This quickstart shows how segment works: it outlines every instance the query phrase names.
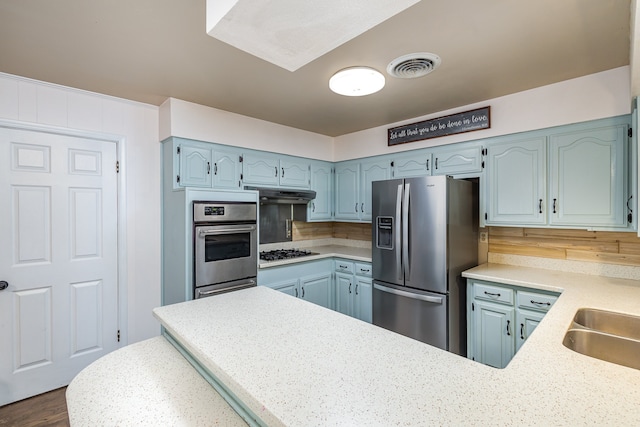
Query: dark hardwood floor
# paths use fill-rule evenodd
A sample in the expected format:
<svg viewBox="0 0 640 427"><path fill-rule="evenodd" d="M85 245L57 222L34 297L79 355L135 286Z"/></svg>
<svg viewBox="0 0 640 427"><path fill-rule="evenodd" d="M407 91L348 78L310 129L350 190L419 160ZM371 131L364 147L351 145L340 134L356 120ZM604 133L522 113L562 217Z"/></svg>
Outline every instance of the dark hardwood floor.
<svg viewBox="0 0 640 427"><path fill-rule="evenodd" d="M65 396L66 386L59 389L30 398L0 407L0 426L38 427L47 426L63 427L69 425L68 415Z"/></svg>

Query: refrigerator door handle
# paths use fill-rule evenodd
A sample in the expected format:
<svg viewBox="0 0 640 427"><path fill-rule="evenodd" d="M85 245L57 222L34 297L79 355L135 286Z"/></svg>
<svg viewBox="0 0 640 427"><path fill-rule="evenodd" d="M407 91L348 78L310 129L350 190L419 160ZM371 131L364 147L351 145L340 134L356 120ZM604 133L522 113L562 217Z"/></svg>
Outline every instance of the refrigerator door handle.
<svg viewBox="0 0 640 427"><path fill-rule="evenodd" d="M400 220L401 216L402 198L403 185L401 183L397 188L396 201L395 224L395 230L393 230L394 236L394 243L396 259L396 263L398 275L398 281L402 281L404 277L403 275L401 254L401 229L400 231L402 221Z"/></svg>
<svg viewBox="0 0 640 427"><path fill-rule="evenodd" d="M410 278L410 269L411 271L409 248L409 214L410 192L410 183L405 183L404 198L402 205L402 262L405 281Z"/></svg>
<svg viewBox="0 0 640 427"><path fill-rule="evenodd" d="M421 300L427 302L438 304L442 304L444 299L441 297L437 297L419 294L390 288L376 284L374 284L374 288L378 290L396 295L418 300Z"/></svg>

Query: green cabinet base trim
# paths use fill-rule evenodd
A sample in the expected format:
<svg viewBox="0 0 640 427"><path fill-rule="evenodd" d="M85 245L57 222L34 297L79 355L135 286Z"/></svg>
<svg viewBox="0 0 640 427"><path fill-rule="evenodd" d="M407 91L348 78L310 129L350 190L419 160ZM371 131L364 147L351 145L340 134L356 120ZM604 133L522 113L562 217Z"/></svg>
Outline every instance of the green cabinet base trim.
<svg viewBox="0 0 640 427"><path fill-rule="evenodd" d="M468 350L467 357L481 363L498 368L504 368L532 333L557 299L560 294L545 291L471 279L467 279L467 344Z"/></svg>
<svg viewBox="0 0 640 427"><path fill-rule="evenodd" d="M248 408L229 390L209 370L203 366L167 331L163 327L163 335L185 358L194 368L218 393L247 424L252 427L266 427L267 425Z"/></svg>

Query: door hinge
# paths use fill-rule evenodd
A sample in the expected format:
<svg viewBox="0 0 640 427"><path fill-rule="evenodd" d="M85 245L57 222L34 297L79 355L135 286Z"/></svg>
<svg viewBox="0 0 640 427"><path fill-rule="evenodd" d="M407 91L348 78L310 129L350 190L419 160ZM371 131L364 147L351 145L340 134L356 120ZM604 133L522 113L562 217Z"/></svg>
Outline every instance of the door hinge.
<svg viewBox="0 0 640 427"><path fill-rule="evenodd" d="M485 216L484 214L485 220L488 220L488 215L485 211Z"/></svg>
<svg viewBox="0 0 640 427"><path fill-rule="evenodd" d="M121 337L121 333L119 329L117 332L117 342L120 342Z"/></svg>
<svg viewBox="0 0 640 427"><path fill-rule="evenodd" d="M119 161L116 161L116 173L119 173Z"/></svg>
<svg viewBox="0 0 640 427"><path fill-rule="evenodd" d="M481 168L485 169L483 168L485 168L485 164L484 159L481 163Z"/></svg>
<svg viewBox="0 0 640 427"><path fill-rule="evenodd" d="M176 177L177 183L180 183L180 175L177 175Z"/></svg>
<svg viewBox="0 0 640 427"><path fill-rule="evenodd" d="M179 146L177 146L177 154L179 155L181 152L181 147Z"/></svg>
<svg viewBox="0 0 640 427"><path fill-rule="evenodd" d="M241 180L243 180L243 175L241 172L240 179Z"/></svg>
<svg viewBox="0 0 640 427"><path fill-rule="evenodd" d="M474 303L472 301L472 311L475 311Z"/></svg>
<svg viewBox="0 0 640 427"><path fill-rule="evenodd" d="M481 151L481 155L486 156L488 153L488 148L482 148Z"/></svg>
<svg viewBox="0 0 640 427"><path fill-rule="evenodd" d="M633 128L629 128L628 131L628 137L631 138L633 134L632 129Z"/></svg>

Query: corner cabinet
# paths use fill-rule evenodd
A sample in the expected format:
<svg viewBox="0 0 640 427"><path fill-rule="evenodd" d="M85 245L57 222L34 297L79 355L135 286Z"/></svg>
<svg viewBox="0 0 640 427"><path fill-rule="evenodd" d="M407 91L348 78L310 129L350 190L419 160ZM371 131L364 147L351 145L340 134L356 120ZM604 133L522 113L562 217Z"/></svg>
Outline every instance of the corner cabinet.
<svg viewBox="0 0 640 427"><path fill-rule="evenodd" d="M485 225L530 226L608 230L631 230L634 226L627 203L631 199L634 186L630 185L629 167L627 163L628 153L633 151L628 133L628 115L614 118L600 120L527 133L527 137L501 137L487 143L487 178L485 186Z"/></svg>
<svg viewBox="0 0 640 427"><path fill-rule="evenodd" d="M504 368L533 332L558 297L557 293L543 291L471 279L467 279L468 321L468 329L467 342L468 352L467 357L484 364L498 368Z"/></svg>
<svg viewBox="0 0 640 427"><path fill-rule="evenodd" d="M391 161L387 159L376 159L357 162L351 161L338 163L335 168L335 201L336 205L335 214L335 220L341 220L370 222L372 214L371 198L372 182L378 180L391 179Z"/></svg>
<svg viewBox="0 0 640 427"><path fill-rule="evenodd" d="M324 259L314 261L300 262L295 264L259 269L258 274L258 284L280 291L330 309L334 308L334 299L332 281L332 271L333 263L331 259Z"/></svg>
<svg viewBox="0 0 640 427"><path fill-rule="evenodd" d="M308 213L307 215L308 221L328 221L333 219L333 181L334 177L333 170L333 164L329 162L313 161L311 164L311 190L316 191L316 197L308 205Z"/></svg>

